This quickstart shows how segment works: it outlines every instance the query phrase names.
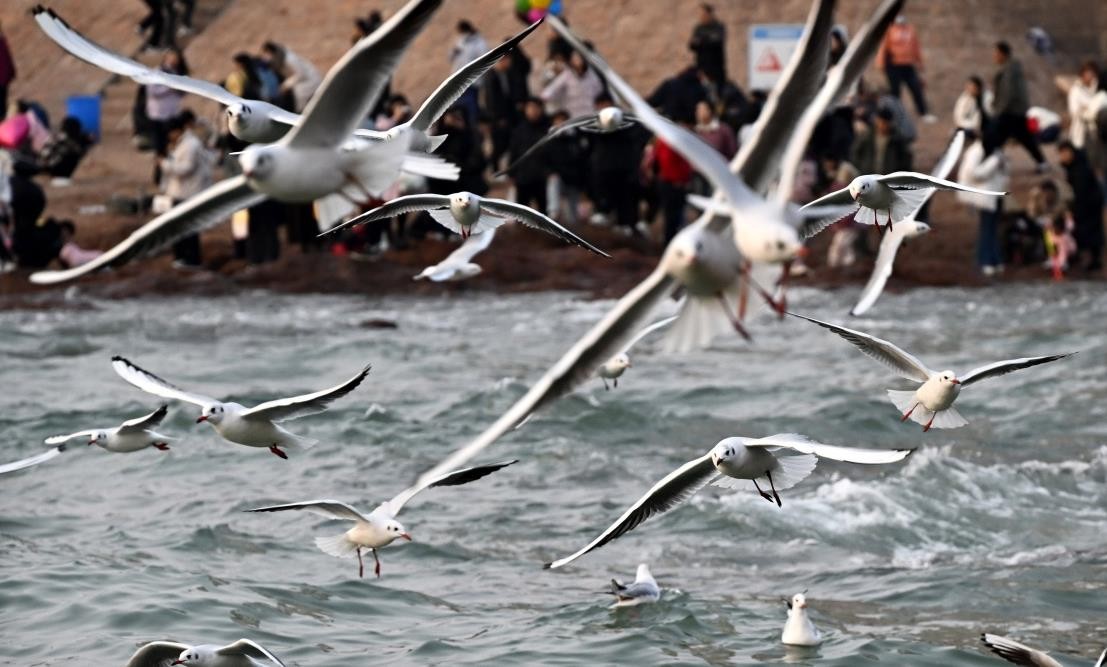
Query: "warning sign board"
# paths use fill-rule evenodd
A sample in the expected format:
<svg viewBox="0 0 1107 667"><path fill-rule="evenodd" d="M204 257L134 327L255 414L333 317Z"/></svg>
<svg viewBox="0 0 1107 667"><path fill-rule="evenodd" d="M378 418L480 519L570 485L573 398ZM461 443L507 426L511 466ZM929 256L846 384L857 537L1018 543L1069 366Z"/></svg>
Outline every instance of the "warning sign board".
<svg viewBox="0 0 1107 667"><path fill-rule="evenodd" d="M748 75L747 86L749 90L769 90L776 82L787 65L803 33L803 24L755 24L750 27L748 47Z"/></svg>

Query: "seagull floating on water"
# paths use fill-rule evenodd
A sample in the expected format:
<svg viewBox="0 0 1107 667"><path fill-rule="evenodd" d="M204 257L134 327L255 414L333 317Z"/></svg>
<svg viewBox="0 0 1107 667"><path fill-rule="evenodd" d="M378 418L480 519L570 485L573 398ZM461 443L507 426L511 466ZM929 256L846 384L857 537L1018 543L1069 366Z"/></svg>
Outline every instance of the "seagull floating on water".
<svg viewBox="0 0 1107 667"><path fill-rule="evenodd" d="M289 458L283 449L296 447L307 448L315 445L316 441L303 438L284 429L276 423L322 412L334 401L348 394L361 384L371 368L368 364L355 376L335 387L299 396L271 400L250 408L234 402L223 402L208 396L183 390L123 358L115 355L112 359L112 367L121 378L143 391L165 398L182 401L199 406L202 411L196 422L208 422L225 440L252 447L267 448L275 455L283 459Z"/></svg>
<svg viewBox="0 0 1107 667"><path fill-rule="evenodd" d="M376 577L381 577L381 567L378 550L401 538L409 541L413 538L396 518L405 504L421 491L427 488L464 485L518 462L511 460L498 463L457 470L425 484L410 487L391 499L382 503L367 515L341 501L325 499L305 501L251 509L247 512L269 512L303 510L329 518L353 521L355 525L344 533L333 537L317 537L314 541L320 550L335 557L347 558L356 554L359 564L359 577L365 576L361 549L368 549L374 557Z"/></svg>
<svg viewBox="0 0 1107 667"><path fill-rule="evenodd" d="M832 324L794 313L789 313L795 317L806 320L834 332L855 346L868 356L889 367L902 377L923 384L915 391L886 390L890 400L902 413L901 421L912 420L923 425L924 432L932 428L958 428L968 423L952 406L962 389L978 381L1068 357L1076 353L1070 353L1006 360L993 363L973 369L960 377L952 370L933 371L912 355L891 343L866 333Z"/></svg>
<svg viewBox="0 0 1107 667"><path fill-rule="evenodd" d="M821 634L810 619L807 612L807 604L805 593L795 594L790 600L784 600L788 608L787 620L782 632L781 639L782 644L794 646L806 646L811 647L820 645L822 641Z"/></svg>
<svg viewBox="0 0 1107 667"><path fill-rule="evenodd" d="M651 573L647 564L643 563L638 565L635 581L628 585L624 585L615 579L611 579L611 588L610 593L615 596L616 601L610 608L636 606L642 604L654 603L660 600L661 590Z"/></svg>
<svg viewBox="0 0 1107 667"><path fill-rule="evenodd" d="M284 663L271 652L259 644L249 639L240 639L233 643L222 647L210 644L205 644L192 646L172 641L155 641L140 647L127 663L125 667L167 667L180 665L186 667L285 667Z"/></svg>
<svg viewBox="0 0 1107 667"><path fill-rule="evenodd" d="M913 449L882 450L835 446L819 443L797 434L779 434L763 438L730 437L722 440L704 455L682 465L658 482L629 508L610 526L589 544L567 557L545 564L547 570L562 567L630 531L651 517L668 511L681 504L709 484L729 489L738 488L741 481L750 480L761 497L780 506L781 502L778 491L791 488L810 475L815 468L820 457L857 464L885 464L901 461L912 453Z"/></svg>
<svg viewBox="0 0 1107 667"><path fill-rule="evenodd" d="M1051 657L1046 653L1005 637L986 633L981 636L982 642L993 652L1011 663L1031 667L1064 667L1061 663ZM1107 663L1107 648L1100 655L1094 667L1105 667Z"/></svg>

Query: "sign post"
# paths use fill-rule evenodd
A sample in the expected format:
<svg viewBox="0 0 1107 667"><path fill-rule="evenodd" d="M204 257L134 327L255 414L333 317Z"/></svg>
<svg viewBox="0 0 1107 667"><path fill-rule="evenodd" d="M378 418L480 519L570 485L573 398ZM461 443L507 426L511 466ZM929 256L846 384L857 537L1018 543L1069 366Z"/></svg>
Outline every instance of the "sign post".
<svg viewBox="0 0 1107 667"><path fill-rule="evenodd" d="M750 26L748 45L748 90L768 90L773 87L791 58L803 33L804 26L800 24L755 24Z"/></svg>

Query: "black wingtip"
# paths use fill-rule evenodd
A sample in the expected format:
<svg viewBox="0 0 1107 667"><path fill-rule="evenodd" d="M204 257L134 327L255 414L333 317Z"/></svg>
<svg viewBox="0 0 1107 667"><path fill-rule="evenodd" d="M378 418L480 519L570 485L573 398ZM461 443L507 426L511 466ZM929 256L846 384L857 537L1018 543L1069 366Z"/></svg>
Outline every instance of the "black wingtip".
<svg viewBox="0 0 1107 667"><path fill-rule="evenodd" d="M543 569L546 570L552 569L553 562L548 562L543 564Z"/></svg>

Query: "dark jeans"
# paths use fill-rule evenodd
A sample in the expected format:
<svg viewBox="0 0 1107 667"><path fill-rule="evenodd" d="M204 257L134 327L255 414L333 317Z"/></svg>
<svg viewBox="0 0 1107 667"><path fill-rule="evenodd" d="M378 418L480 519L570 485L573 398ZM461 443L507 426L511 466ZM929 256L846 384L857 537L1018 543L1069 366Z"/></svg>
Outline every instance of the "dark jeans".
<svg viewBox="0 0 1107 667"><path fill-rule="evenodd" d="M1038 164L1044 163L1045 159L1040 150L1038 141L1028 128L1024 114L1010 113L1004 113L996 116L993 127L993 138L997 146L1003 146L1009 138L1015 138L1027 151Z"/></svg>
<svg viewBox="0 0 1107 667"><path fill-rule="evenodd" d="M676 235L686 222L685 214L686 200L688 193L688 185L679 185L662 181L658 182L660 202L664 217L664 231L666 244Z"/></svg>
<svg viewBox="0 0 1107 667"><path fill-rule="evenodd" d="M1002 207L998 202L994 210L988 210L980 209L979 214L979 233L977 243L977 263L979 269L987 266L998 266L1004 263L1000 251L998 227Z"/></svg>
<svg viewBox="0 0 1107 667"><path fill-rule="evenodd" d="M266 200L248 209L248 233L245 244L245 256L250 264L261 264L278 259L280 254L280 243L278 233L278 229L282 221L283 205L278 202Z"/></svg>
<svg viewBox="0 0 1107 667"><path fill-rule="evenodd" d="M619 225L633 228L637 220L637 189L633 181L633 173L629 174L620 170L606 170L595 172L592 179L592 197L597 211L605 213L613 213Z"/></svg>
<svg viewBox="0 0 1107 667"><path fill-rule="evenodd" d="M530 206L544 215L547 209L547 198L546 185L544 181L538 181L531 183L516 183L516 202L526 206Z"/></svg>
<svg viewBox="0 0 1107 667"><path fill-rule="evenodd" d="M922 86L922 82L918 76L916 69L913 65L895 65L889 64L884 68L889 84L891 94L899 100L901 88L905 84L911 93L915 106L919 115L926 115L928 111L927 105Z"/></svg>

